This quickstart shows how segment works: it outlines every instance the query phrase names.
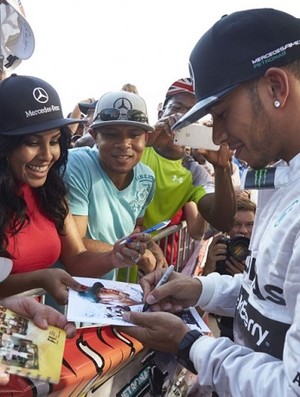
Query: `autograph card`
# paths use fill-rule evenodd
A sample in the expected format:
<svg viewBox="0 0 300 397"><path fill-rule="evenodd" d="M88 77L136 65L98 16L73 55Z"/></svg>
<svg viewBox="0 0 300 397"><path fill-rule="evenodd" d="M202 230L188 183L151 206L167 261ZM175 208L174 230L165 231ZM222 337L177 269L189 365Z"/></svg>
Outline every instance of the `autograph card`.
<svg viewBox="0 0 300 397"><path fill-rule="evenodd" d="M69 290L69 300L67 314L68 321L74 321L84 323L90 323L96 326L116 325L129 326L135 326L133 324L126 322L121 318L124 311L142 311L143 307L143 292L141 286L138 284L102 279L74 277L79 283L89 286L88 290L84 292L78 292L73 290ZM186 323L192 329L197 329L204 333L211 334L211 330L207 326L198 313L195 308L189 308L178 314Z"/></svg>

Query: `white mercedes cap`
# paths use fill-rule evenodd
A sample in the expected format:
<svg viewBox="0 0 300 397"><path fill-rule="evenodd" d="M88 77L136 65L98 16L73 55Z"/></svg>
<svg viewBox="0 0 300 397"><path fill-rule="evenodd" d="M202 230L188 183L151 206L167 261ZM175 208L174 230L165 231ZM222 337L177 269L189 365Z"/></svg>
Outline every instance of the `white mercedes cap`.
<svg viewBox="0 0 300 397"><path fill-rule="evenodd" d="M29 58L33 53L35 46L35 41L33 31L25 17L23 8L20 0L5 0L0 2L0 70L12 70L21 63L21 61Z"/></svg>

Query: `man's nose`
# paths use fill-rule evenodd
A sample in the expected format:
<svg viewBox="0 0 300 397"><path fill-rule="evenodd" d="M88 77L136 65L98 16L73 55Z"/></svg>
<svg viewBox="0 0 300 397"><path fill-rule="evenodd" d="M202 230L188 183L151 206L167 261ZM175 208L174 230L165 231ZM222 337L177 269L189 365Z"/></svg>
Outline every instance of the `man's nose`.
<svg viewBox="0 0 300 397"><path fill-rule="evenodd" d="M240 225L240 226L238 230L239 233L247 237L250 236L251 232L251 231L247 225Z"/></svg>
<svg viewBox="0 0 300 397"><path fill-rule="evenodd" d="M127 147L131 147L132 143L132 139L128 136L122 136L124 137L120 137L119 142L118 140L117 145Z"/></svg>

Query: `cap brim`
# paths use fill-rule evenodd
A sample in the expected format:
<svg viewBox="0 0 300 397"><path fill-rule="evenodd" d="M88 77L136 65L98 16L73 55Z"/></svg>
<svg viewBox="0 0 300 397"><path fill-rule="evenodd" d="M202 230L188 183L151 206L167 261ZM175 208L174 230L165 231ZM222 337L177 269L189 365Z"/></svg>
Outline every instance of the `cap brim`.
<svg viewBox="0 0 300 397"><path fill-rule="evenodd" d="M60 119L48 120L47 121L40 123L34 124L17 129L16 129L0 132L0 135L11 136L25 135L39 133L54 129L60 128L69 125L82 122L82 119L74 119L58 118Z"/></svg>
<svg viewBox="0 0 300 397"><path fill-rule="evenodd" d="M128 120L121 120L103 121L99 121L97 120L90 125L90 128L96 128L104 126L113 125L121 125L119 124L126 125L130 125L138 127L143 129L149 132L151 132L155 129L148 124L136 122Z"/></svg>
<svg viewBox="0 0 300 397"><path fill-rule="evenodd" d="M13 266L13 262L11 259L3 257L0 257L0 282L1 282L6 279L11 272Z"/></svg>
<svg viewBox="0 0 300 397"><path fill-rule="evenodd" d="M79 108L82 113L87 114L88 110L93 109L95 109L97 102L98 101L93 101L95 102L89 103L81 102L78 104Z"/></svg>
<svg viewBox="0 0 300 397"><path fill-rule="evenodd" d="M221 91L215 95L210 96L198 102L186 113L171 127L171 130L175 130L183 128L197 121L201 118L209 113L208 108L218 101L219 99L227 94L235 88L236 88L238 84L232 86Z"/></svg>
<svg viewBox="0 0 300 397"><path fill-rule="evenodd" d="M16 56L21 60L25 60L31 57L32 53L34 52L35 44L35 40L33 31L31 27L22 13L20 7L19 9L17 3L11 0L7 0L6 3L12 8L12 12L16 12L18 16L19 30L19 34L17 38L13 38L11 42L10 40L6 45L12 53L12 54Z"/></svg>

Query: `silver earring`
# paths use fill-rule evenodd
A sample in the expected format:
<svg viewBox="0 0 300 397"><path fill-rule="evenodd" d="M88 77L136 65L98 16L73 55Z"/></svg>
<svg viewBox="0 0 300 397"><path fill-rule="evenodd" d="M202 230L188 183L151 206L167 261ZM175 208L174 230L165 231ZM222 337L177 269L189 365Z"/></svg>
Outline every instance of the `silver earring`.
<svg viewBox="0 0 300 397"><path fill-rule="evenodd" d="M275 108L279 108L281 105L280 101L279 100L275 100L274 102L274 106Z"/></svg>

